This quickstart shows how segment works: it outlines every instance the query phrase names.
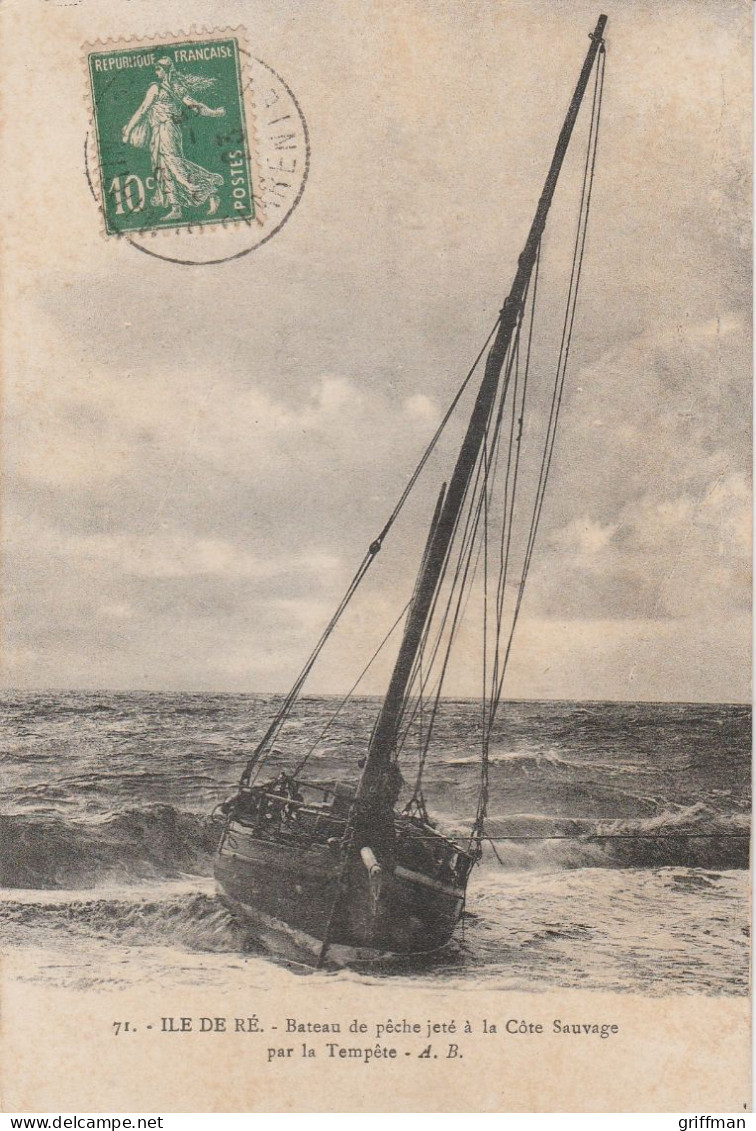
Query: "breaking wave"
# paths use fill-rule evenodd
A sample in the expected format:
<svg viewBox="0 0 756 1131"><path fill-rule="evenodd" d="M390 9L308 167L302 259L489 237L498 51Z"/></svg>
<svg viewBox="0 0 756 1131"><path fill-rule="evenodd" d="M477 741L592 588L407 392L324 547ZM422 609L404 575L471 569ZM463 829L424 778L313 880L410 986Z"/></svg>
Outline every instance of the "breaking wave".
<svg viewBox="0 0 756 1131"><path fill-rule="evenodd" d="M701 802L677 811L662 811L656 815L614 820L560 819L534 815L523 815L492 817L487 824L490 852L498 863L510 869L636 868L684 867L722 869L748 869L750 824L748 813L717 814Z"/></svg>
<svg viewBox="0 0 756 1131"><path fill-rule="evenodd" d="M107 939L126 946L180 946L188 950L221 953L232 951L252 951L258 948L244 923L235 918L211 895L198 892L141 896L136 888L134 896L117 898L107 895L74 899L67 892L57 903L55 899L36 902L7 900L2 903L2 931L42 930L48 937L81 936L97 939Z"/></svg>
<svg viewBox="0 0 756 1131"><path fill-rule="evenodd" d="M0 816L0 887L33 889L88 888L104 882L126 882L210 875L221 824L214 818L164 805L154 804L130 809L95 820L75 820L41 814ZM662 811L656 815L614 820L561 818L535 814L493 815L487 822L489 866L497 863L508 869L645 868L680 866L741 870L749 866L749 819L746 813L719 815L701 803L676 811ZM444 822L449 833L464 838L470 829Z"/></svg>
<svg viewBox="0 0 756 1131"><path fill-rule="evenodd" d="M489 755L489 764L501 764L515 770L519 767L526 768L541 768L546 766L573 768L581 764L566 760L554 750L534 750L530 751L512 750L492 751ZM471 766L480 766L480 754L477 750L474 754L444 759L444 765L452 767Z"/></svg>
<svg viewBox="0 0 756 1131"><path fill-rule="evenodd" d="M73 820L51 815L0 815L0 886L8 888L43 888L90 887L104 880L119 882L154 878L167 879L187 874L206 875L210 874L212 856L220 836L220 823L211 817L181 810L169 805L154 804L125 810L96 820Z"/></svg>

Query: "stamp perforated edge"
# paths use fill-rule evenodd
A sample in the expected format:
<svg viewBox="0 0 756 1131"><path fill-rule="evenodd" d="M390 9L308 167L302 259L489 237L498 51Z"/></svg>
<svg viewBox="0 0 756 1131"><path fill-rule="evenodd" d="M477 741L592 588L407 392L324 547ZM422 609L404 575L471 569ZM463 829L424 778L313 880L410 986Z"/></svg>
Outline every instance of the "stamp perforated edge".
<svg viewBox="0 0 756 1131"><path fill-rule="evenodd" d="M247 40L247 32L243 26L210 28L194 24L186 31L172 31L142 35L137 34L88 40L82 44L80 60L84 83L84 97L87 114L87 136L84 149L85 170L90 189L97 205L101 235L108 240L127 239L132 236L163 239L180 234L202 235L207 231L211 235L225 229L237 230L264 222L264 204L256 189L260 183L261 173L257 132L257 115L254 100L254 85L251 80L248 62L252 57ZM90 74L89 57L92 52L99 52L150 49L164 44L197 42L214 38L235 38L238 44L241 92L244 107L255 213L254 217L226 217L211 224L191 224L162 228L148 227L131 231L108 232L103 204L104 192L98 148L94 101ZM89 150L92 145L97 156L97 162L89 163Z"/></svg>

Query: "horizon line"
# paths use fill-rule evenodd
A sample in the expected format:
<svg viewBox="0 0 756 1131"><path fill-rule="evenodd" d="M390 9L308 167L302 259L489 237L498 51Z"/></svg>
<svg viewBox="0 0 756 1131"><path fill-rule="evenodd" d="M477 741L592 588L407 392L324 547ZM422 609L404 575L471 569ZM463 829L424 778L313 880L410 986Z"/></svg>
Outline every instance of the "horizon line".
<svg viewBox="0 0 756 1131"><path fill-rule="evenodd" d="M99 694L187 696L235 696L244 695L254 698L286 697L287 691L263 691L219 689L180 689L137 687L126 688L54 686L0 687L0 696L16 694ZM664 699L642 698L637 699L552 696L545 697L525 696L512 696L501 700L502 705L509 703L560 703L678 705L753 706L753 699ZM301 693L299 700L323 699L345 699L345 693L336 691ZM483 696L446 694L441 696L441 701L482 702ZM359 700L383 700L383 693L354 693L347 698Z"/></svg>

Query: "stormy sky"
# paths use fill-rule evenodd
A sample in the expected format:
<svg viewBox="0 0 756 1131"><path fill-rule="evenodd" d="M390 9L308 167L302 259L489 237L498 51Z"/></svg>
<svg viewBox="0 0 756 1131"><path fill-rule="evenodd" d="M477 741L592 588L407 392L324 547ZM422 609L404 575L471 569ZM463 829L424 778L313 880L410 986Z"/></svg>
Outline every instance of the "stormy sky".
<svg viewBox="0 0 756 1131"><path fill-rule="evenodd" d="M599 7L584 2L483 0L204 3L197 6L141 0L84 4L9 4L6 34L36 47L6 56L6 228L3 284L4 416L4 680L9 686L260 691L286 689L399 493L488 330L507 291ZM750 6L737 0L621 0L608 6L606 90L584 278L554 468L507 688L517 697L733 700L748 698L750 631ZM252 51L286 78L308 118L313 162L302 202L282 232L250 255L231 264L192 268L161 262L104 235L84 176L83 153L88 124L82 46L86 41L184 28L197 21L217 29L244 25ZM342 691L406 600L437 485L423 483L384 567L309 686L315 691ZM581 132L545 238L542 317L557 318L573 226ZM385 662L365 689L379 691Z"/></svg>

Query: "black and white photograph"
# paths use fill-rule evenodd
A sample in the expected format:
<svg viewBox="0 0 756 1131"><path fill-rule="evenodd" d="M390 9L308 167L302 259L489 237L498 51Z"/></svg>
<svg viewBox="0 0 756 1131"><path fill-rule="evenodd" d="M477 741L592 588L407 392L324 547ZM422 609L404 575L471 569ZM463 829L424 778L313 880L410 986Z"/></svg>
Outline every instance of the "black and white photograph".
<svg viewBox="0 0 756 1131"><path fill-rule="evenodd" d="M10 1111L589 1111L750 1110L751 504L752 10L739 0L618 0L601 8L581 0L283 0L8 2L3 10L6 210L3 238L3 722L0 785L0 943L4 1102Z"/></svg>

